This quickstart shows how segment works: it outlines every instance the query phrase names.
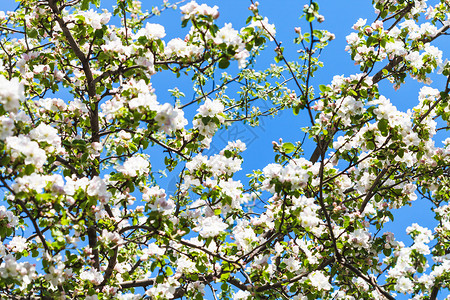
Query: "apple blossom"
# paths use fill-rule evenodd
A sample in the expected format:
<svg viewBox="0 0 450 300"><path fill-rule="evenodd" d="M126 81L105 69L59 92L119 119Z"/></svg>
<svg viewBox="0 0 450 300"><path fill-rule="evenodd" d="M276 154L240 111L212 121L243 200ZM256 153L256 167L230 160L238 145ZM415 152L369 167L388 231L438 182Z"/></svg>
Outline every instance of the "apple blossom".
<svg viewBox="0 0 450 300"><path fill-rule="evenodd" d="M293 34L296 59L264 13L265 3L249 1L245 26L219 17L219 7L190 1L182 4L165 1L145 12L142 2L118 0L110 11L97 0L69 1L20 1L17 10L0 14L0 182L3 198L0 208L0 298L91 299L395 299L399 293L413 299L435 299L445 293L450 274L450 223L449 188L450 139L443 135L449 127L449 70L443 43L450 28L448 0L427 5L426 1L372 0L376 15L357 19L348 30L345 49L359 71L346 75L335 75L326 83L316 73L324 64L318 59L339 36L324 29L329 21L315 1L308 2L297 12L304 17L289 32ZM270 143L275 157L266 160L257 148L257 168L249 173L245 158L254 154L250 141L239 135L217 148L216 141L242 122L254 126L283 110L291 111L301 122L302 137L295 140L281 139ZM425 223L419 218L404 227L411 240L399 239L395 209L428 202L437 223ZM417 81L419 94L400 105L396 94L387 95L385 81L398 90L411 78ZM168 7L177 10L186 33L176 32L151 18L163 14ZM265 67L259 61L266 47L276 62ZM169 86L169 97L162 91L162 80ZM396 233L387 231L391 221Z"/></svg>

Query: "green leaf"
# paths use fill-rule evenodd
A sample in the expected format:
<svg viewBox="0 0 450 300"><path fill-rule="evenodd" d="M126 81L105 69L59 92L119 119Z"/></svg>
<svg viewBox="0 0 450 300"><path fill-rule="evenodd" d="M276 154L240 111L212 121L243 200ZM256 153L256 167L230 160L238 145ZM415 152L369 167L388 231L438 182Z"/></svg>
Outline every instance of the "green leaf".
<svg viewBox="0 0 450 300"><path fill-rule="evenodd" d="M368 96L367 90L366 89L362 89L359 91L361 96L365 98L369 97Z"/></svg>
<svg viewBox="0 0 450 300"><path fill-rule="evenodd" d="M204 273L206 270L206 266L202 263L198 263L197 262L196 267L201 273Z"/></svg>
<svg viewBox="0 0 450 300"><path fill-rule="evenodd" d="M223 58L219 60L219 64L218 65L220 69L226 69L230 64L229 60L227 58Z"/></svg>
<svg viewBox="0 0 450 300"><path fill-rule="evenodd" d="M0 226L0 236L2 240L7 236L7 233L6 226Z"/></svg>
<svg viewBox="0 0 450 300"><path fill-rule="evenodd" d="M258 46L259 46L265 43L266 41L267 40L263 37L258 37L255 41L255 45Z"/></svg>
<svg viewBox="0 0 450 300"><path fill-rule="evenodd" d="M25 174L27 175L31 175L34 171L35 167L34 169L34 165L28 164L27 166L26 164L25 170Z"/></svg>
<svg viewBox="0 0 450 300"><path fill-rule="evenodd" d="M223 282L228 281L226 280L230 277L230 273L226 272L227 273L222 273L220 276L221 281Z"/></svg>
<svg viewBox="0 0 450 300"><path fill-rule="evenodd" d="M306 17L307 22L311 22L314 21L315 17L314 18L314 14L308 13L307 12Z"/></svg>
<svg viewBox="0 0 450 300"><path fill-rule="evenodd" d="M101 29L97 29L99 30L96 30L94 34L96 38L101 39L103 38L104 34L103 30Z"/></svg>
<svg viewBox="0 0 450 300"><path fill-rule="evenodd" d="M36 38L38 35L38 31L36 29L32 29L27 32L28 33L28 37L31 38Z"/></svg>
<svg viewBox="0 0 450 300"><path fill-rule="evenodd" d="M90 5L90 1L88 0L82 0L80 9L83 10L88 10Z"/></svg>
<svg viewBox="0 0 450 300"><path fill-rule="evenodd" d="M350 218L348 216L344 216L344 222L343 227L346 228L350 225Z"/></svg>
<svg viewBox="0 0 450 300"><path fill-rule="evenodd" d="M232 152L230 150L226 150L224 151L224 155L226 158L230 158L232 156Z"/></svg>
<svg viewBox="0 0 450 300"><path fill-rule="evenodd" d="M160 284L164 282L165 277L162 275L158 275L156 278L156 282Z"/></svg>
<svg viewBox="0 0 450 300"><path fill-rule="evenodd" d="M387 215L389 217L391 221L394 221L394 217L392 213L390 211L386 211L385 215L386 213L386 217Z"/></svg>
<svg viewBox="0 0 450 300"><path fill-rule="evenodd" d="M156 41L160 51L163 52L164 52L164 45L163 41L159 39L159 40Z"/></svg>
<svg viewBox="0 0 450 300"><path fill-rule="evenodd" d="M284 143L282 147L285 153L290 153L294 151L295 150L295 146L291 143Z"/></svg>
<svg viewBox="0 0 450 300"><path fill-rule="evenodd" d="M349 90L348 93L348 94L353 96L356 97L358 96L357 92L353 90Z"/></svg>
<svg viewBox="0 0 450 300"><path fill-rule="evenodd" d="M90 154L86 152L84 153L83 153L81 158L81 162L85 163L88 159L89 155Z"/></svg>
<svg viewBox="0 0 450 300"><path fill-rule="evenodd" d="M386 137L389 133L388 128L388 120L386 119L382 119L378 122L377 126L380 131L382 135L382 136Z"/></svg>
<svg viewBox="0 0 450 300"><path fill-rule="evenodd" d="M34 249L30 252L32 252L32 257L38 257L39 256L39 252L36 250Z"/></svg>
<svg viewBox="0 0 450 300"><path fill-rule="evenodd" d="M142 45L145 45L147 42L148 41L146 37L144 36L140 36L137 41Z"/></svg>

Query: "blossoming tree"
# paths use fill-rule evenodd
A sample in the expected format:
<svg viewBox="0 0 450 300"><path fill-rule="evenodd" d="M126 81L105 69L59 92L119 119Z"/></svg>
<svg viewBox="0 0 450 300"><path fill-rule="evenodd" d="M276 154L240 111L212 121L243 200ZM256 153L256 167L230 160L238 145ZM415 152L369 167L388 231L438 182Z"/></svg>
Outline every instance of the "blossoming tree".
<svg viewBox="0 0 450 300"><path fill-rule="evenodd" d="M360 19L347 37L347 50L362 72L347 77L335 76L330 84L313 81L314 72L323 65L317 58L335 35L315 27L324 20L317 3L308 1L303 10L305 27L292 29L300 56L289 62L272 23L259 13L259 2L249 2L249 17L245 27L236 30L230 23L217 27L218 8L192 2L171 4L165 1L161 10L178 6L182 17L181 26L190 30L186 36L167 40L163 25L151 23L149 18L161 11L142 12L139 1L118 0L112 11L99 9L100 0L21 0L17 11L0 14L0 75L0 180L4 199L0 208L0 298L25 299L348 299L393 299L400 293L419 299L434 299L450 285L450 218L449 193L450 139L438 140L449 126L450 65L434 43L444 38L450 26L450 1L440 0L428 5L425 0L374 0L373 22ZM235 121L257 125L260 118L288 109L309 122L303 127L315 149L308 154L301 142L274 142L275 162L250 173L244 184L233 175L241 169L244 143L232 140L218 155L204 155L216 133ZM418 198L431 203L438 226L430 229L414 224L403 229L414 239L409 246L382 228L393 217L392 210L409 204ZM377 89L380 81L389 81L398 89L409 76L424 84L417 99L407 112L400 111ZM173 73L190 83L189 88L172 90L176 104L157 98L158 86L152 86L152 76L158 73ZM161 187L150 156L153 149L163 150L166 170L177 174L177 189L170 194ZM275 63L266 70L256 70L255 59L265 47L275 48ZM442 86L429 87L429 74L438 71L445 80ZM261 209L251 209L250 201L262 202ZM196 95L191 102L182 98L185 93ZM233 83L239 83L239 89L226 89ZM269 109L262 109L261 103L270 103Z"/></svg>

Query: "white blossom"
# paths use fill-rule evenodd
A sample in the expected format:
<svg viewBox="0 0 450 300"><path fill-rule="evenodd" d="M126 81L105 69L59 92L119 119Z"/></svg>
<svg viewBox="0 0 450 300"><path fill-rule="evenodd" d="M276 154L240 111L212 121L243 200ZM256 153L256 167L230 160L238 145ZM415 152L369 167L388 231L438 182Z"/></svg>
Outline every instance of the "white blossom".
<svg viewBox="0 0 450 300"><path fill-rule="evenodd" d="M204 238L214 237L225 231L228 227L228 225L221 220L218 216L213 216L209 217L205 217L198 220L199 224L192 230L199 232L200 235Z"/></svg>
<svg viewBox="0 0 450 300"><path fill-rule="evenodd" d="M314 271L310 273L307 278L311 281L312 286L316 287L319 290L323 290L328 291L332 289L332 287L330 283L328 281L329 278L326 277L322 271Z"/></svg>
<svg viewBox="0 0 450 300"><path fill-rule="evenodd" d="M141 37L145 37L149 40L154 40L161 39L166 36L165 30L163 26L159 24L150 23L146 23L145 27L144 27L137 32L134 37L135 39L139 39Z"/></svg>
<svg viewBox="0 0 450 300"><path fill-rule="evenodd" d="M150 164L148 160L141 156L134 156L129 158L122 164L124 165L118 166L116 167L117 171L121 172L122 173L126 176L135 177L139 175L143 175L148 173L149 171Z"/></svg>
<svg viewBox="0 0 450 300"><path fill-rule="evenodd" d="M24 90L23 85L19 82L18 78L14 78L8 81L3 75L0 75L0 103L6 111L11 112L15 112L19 109L20 101L24 99Z"/></svg>

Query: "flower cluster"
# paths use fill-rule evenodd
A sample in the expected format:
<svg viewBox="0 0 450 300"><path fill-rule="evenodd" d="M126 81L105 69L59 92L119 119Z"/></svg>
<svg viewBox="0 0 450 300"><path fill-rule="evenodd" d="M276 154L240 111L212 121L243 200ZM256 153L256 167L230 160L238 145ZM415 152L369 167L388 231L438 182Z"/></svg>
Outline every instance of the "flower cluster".
<svg viewBox="0 0 450 300"><path fill-rule="evenodd" d="M144 13L141 1L118 1L112 11L92 7L100 1L48 1L48 5L23 0L16 10L0 14L0 187L3 197L0 206L0 298L117 299L202 299L213 294L216 299L394 299L399 292L413 299L431 299L444 292L450 279L450 179L450 139L439 142L450 121L449 90L449 64L435 42L446 37L450 28L448 0L429 7L425 1L376 1L374 22L359 17L347 39L347 49L361 73L335 76L329 84L317 85L316 71L323 66L319 56L336 36L324 29L316 29L316 22L325 23L317 2L308 2L303 8L302 24L292 30L299 55L297 61L288 61L290 49L277 40L275 25L261 14L265 5L252 1L246 25L240 29L226 20L219 23L219 9L192 1L181 5L181 27L186 27L185 36L172 36L164 25L148 19L178 5L169 1ZM215 140L239 121L256 126L263 117L276 114L289 108L302 122L302 141L272 141L274 158L247 175L243 159L253 154L242 140L230 141L221 149L215 149ZM384 95L383 79L392 82L397 90L409 75L420 82L431 83L430 74L440 69L435 76L445 78L443 87L421 86L418 97L401 106ZM399 240L397 215L404 206L430 202L437 225L429 229L413 221L405 226L408 242ZM268 43L275 46L274 63L262 71L258 56ZM158 84L165 80L168 85L169 98ZM258 149L256 164L265 162ZM392 221L395 234L386 230Z"/></svg>

